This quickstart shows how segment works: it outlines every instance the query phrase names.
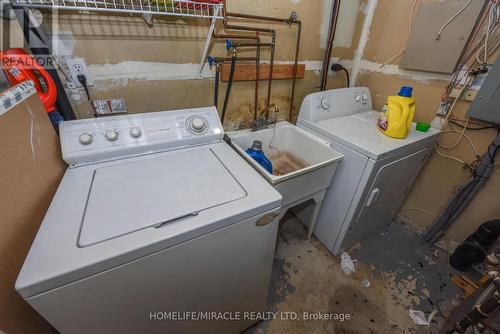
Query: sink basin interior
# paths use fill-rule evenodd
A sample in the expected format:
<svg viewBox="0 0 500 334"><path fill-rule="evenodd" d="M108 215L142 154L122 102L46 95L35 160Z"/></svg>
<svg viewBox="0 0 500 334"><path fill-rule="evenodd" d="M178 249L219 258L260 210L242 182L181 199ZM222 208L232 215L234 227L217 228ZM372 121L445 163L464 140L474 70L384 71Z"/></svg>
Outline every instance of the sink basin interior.
<svg viewBox="0 0 500 334"><path fill-rule="evenodd" d="M233 146L256 168L269 180L273 182L278 182L284 179L305 173L341 159L342 155L330 148L327 142L314 136L295 126L287 122L280 122L270 128L258 131L254 131L246 130L229 133ZM244 152L252 146L254 140L258 140L262 141L262 148L266 156L270 159L273 164L273 174L269 173L253 159Z"/></svg>

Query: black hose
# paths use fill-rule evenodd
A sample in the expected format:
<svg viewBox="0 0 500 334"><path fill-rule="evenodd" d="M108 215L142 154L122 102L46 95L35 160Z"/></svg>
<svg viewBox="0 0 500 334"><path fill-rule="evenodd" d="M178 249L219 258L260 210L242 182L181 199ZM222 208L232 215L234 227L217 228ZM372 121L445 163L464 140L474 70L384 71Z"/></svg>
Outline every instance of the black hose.
<svg viewBox="0 0 500 334"><path fill-rule="evenodd" d="M218 101L219 83L219 73L220 73L218 64L217 66L216 64L215 73L215 79L214 96L214 105L217 109L218 105Z"/></svg>
<svg viewBox="0 0 500 334"><path fill-rule="evenodd" d="M466 271L474 264L482 262L487 255L487 253L492 245L500 235L500 220L491 220L480 225L478 229L466 238L463 243L458 246L450 257L449 260L450 265L457 270L462 271Z"/></svg>
<svg viewBox="0 0 500 334"><path fill-rule="evenodd" d="M221 116L221 123L224 124L224 121L228 103L229 98L233 80L236 62L236 55L233 55L231 59L231 64L229 77L223 108Z"/></svg>

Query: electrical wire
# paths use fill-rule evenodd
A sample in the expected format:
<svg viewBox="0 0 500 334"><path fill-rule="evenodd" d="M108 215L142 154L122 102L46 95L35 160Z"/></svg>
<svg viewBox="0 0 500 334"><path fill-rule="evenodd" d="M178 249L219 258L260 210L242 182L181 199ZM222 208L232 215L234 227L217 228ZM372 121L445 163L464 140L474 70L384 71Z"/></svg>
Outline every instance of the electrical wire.
<svg viewBox="0 0 500 334"><path fill-rule="evenodd" d="M442 132L443 134L450 133L460 134L458 138L452 145L443 145L439 140L435 146L436 153L440 156L457 162L470 169L474 170L476 164L481 158L478 153L476 148L472 141L465 133L468 130L482 130L500 127L496 126L469 127L470 119L460 120L452 118L454 109L461 99L464 93L473 81L478 73L471 70L472 66L461 75L463 66L472 58L475 63L485 65L489 56L497 49L500 44L500 40L494 39L493 44L487 44L492 36L498 37L495 32L498 27L498 22L500 10L500 2L496 0L489 4L485 15L481 18L481 22L473 34L473 39L475 39L478 31L482 30L487 16L488 20L484 30L484 34L476 43L471 45L471 49L468 51L453 75L446 92L442 99L442 102L446 101L453 90L465 79L465 82L451 105L441 126L441 130L449 123L461 127L461 131L453 130L446 130ZM456 148L464 138L465 138L474 152L476 159L471 164L454 156L444 153L440 149L450 150ZM468 2L460 12L455 15L453 19L457 17L468 5ZM457 121L463 122L464 124L457 123Z"/></svg>
<svg viewBox="0 0 500 334"><path fill-rule="evenodd" d="M468 0L468 2L454 15L444 24L438 32L436 36L436 40L439 40L442 33L447 26L453 21L469 6L472 1L473 0Z"/></svg>
<svg viewBox="0 0 500 334"><path fill-rule="evenodd" d="M464 77L458 78L461 72L464 65L467 64L474 54L477 52L484 40L484 35L475 45L469 44L466 47L466 51L463 57L459 60L459 64L457 66L457 70L452 74L452 78L449 83L447 87L446 92L442 98L442 102L446 101L453 90ZM482 15L480 22L474 30L470 39L470 41L474 41L479 31L483 28L487 15ZM492 1L487 4L487 8L485 9L485 13L490 13L490 11L494 9L495 6L499 6L497 1ZM464 75L468 74L466 72Z"/></svg>
<svg viewBox="0 0 500 334"><path fill-rule="evenodd" d="M456 133L460 134L461 137L459 138L465 138L468 142L474 153L476 157L477 158L481 157L480 156L475 146L470 138L466 135L465 135L464 131L450 130L444 130L446 131L442 131L441 134L452 133ZM447 149L452 149L456 147L456 144L455 144L451 146L445 146L439 143L439 141L438 140L437 144L440 148Z"/></svg>
<svg viewBox="0 0 500 334"><path fill-rule="evenodd" d="M466 130L473 131L478 131L490 129L499 129L500 127L500 125L492 125L490 126L471 127L467 125ZM451 117L448 121L449 123L459 127L464 128L464 125L463 125L457 122L459 121L462 122L466 122L465 120L451 119ZM470 122L468 123L472 123L474 122ZM477 124L479 123L475 123L473 124Z"/></svg>
<svg viewBox="0 0 500 334"><path fill-rule="evenodd" d="M416 6L418 2L418 0L414 0L412 6L409 17L409 25L408 27L409 33L410 35L412 31L413 21L413 17ZM395 61L395 60L401 56L406 49L407 48L404 48L401 50L395 55L388 60L381 64L380 68L383 68Z"/></svg>
<svg viewBox="0 0 500 334"><path fill-rule="evenodd" d="M488 43L492 32L494 32L495 28L498 24L500 9L499 3L495 1L494 5L488 14L488 23L485 28L484 41L484 46L482 49L483 52L479 51L476 56L476 60L478 64L482 64L483 66L487 64L488 55L489 51ZM493 49L494 50L498 46L499 40ZM483 59L481 61L481 55Z"/></svg>
<svg viewBox="0 0 500 334"><path fill-rule="evenodd" d="M344 66L342 70L344 71L344 72L346 76L346 87L349 88L350 84L350 76L348 71Z"/></svg>
<svg viewBox="0 0 500 334"><path fill-rule="evenodd" d="M444 158L446 158L455 161L459 163L463 166L468 168L472 170L471 163L469 163L463 160L447 154L441 152L437 143L435 145L435 153Z"/></svg>

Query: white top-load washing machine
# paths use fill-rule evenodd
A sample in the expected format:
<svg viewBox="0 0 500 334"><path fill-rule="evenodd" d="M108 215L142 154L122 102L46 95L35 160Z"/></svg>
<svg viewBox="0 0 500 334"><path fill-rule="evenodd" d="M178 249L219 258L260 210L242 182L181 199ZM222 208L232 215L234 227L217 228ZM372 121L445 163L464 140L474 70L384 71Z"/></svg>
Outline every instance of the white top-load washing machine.
<svg viewBox="0 0 500 334"><path fill-rule="evenodd" d="M256 318L244 317L244 312L266 311L266 306L278 225L277 217L280 211L281 195L221 139L224 133L216 109L212 107L196 109L152 113L63 122L60 128L63 157L69 165L43 221L16 282L16 288L26 301L62 333L237 333L254 323Z"/></svg>
<svg viewBox="0 0 500 334"><path fill-rule="evenodd" d="M357 243L378 230L393 219L426 160L432 151L439 134L438 130L432 128L427 132L418 132L414 123L406 139L396 139L385 136L375 127L380 113L373 110L369 88L356 87L319 92L309 95L304 99L299 115L297 125L330 141L332 147L345 156L340 163L322 205L315 229L314 235L335 255Z"/></svg>

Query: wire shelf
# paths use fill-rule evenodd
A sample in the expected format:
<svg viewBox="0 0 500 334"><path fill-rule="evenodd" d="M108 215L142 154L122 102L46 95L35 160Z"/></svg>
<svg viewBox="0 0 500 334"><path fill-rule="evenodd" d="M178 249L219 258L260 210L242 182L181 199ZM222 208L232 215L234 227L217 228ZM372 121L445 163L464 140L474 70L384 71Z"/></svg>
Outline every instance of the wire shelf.
<svg viewBox="0 0 500 334"><path fill-rule="evenodd" d="M117 13L143 14L197 17L202 18L223 19L222 12L223 3L216 1L209 2L209 0L204 1L176 0L12 0L13 5L17 6L42 9L75 10Z"/></svg>

